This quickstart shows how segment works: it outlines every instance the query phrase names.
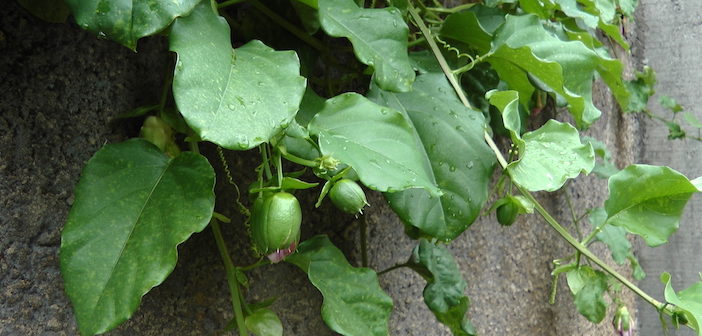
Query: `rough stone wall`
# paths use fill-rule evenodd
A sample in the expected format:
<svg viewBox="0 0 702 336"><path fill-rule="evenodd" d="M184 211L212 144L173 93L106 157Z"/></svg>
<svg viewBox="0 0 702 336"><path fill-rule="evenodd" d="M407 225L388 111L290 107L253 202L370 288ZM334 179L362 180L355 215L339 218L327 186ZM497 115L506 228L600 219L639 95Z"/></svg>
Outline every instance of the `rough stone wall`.
<svg viewBox="0 0 702 336"><path fill-rule="evenodd" d="M121 141L137 134L139 125L127 122L107 124L117 114L158 100L161 83L169 58L165 41L160 38L141 40L138 55L112 42L99 40L71 24L48 24L34 18L11 1L3 6L0 22L0 188L0 335L77 335L70 304L64 294L58 266L60 231L72 202L72 191L86 160L104 144ZM606 321L596 327L577 314L563 278L559 284L557 304L549 305L551 260L569 255L572 250L536 215L519 219L510 229L499 226L491 215L478 221L451 246L469 286L467 292L472 302L470 317L481 335L605 335L613 331ZM132 319L108 334L113 335L209 335L217 333L231 317L224 271L208 228L179 247L179 264L168 279L144 297L141 306ZM249 298L280 297L273 307L282 318L287 335L333 335L318 317L322 299L301 271L290 265L282 264L251 271ZM391 323L391 335L449 335L423 304L421 294L425 281L404 269L381 276L381 284L396 301ZM402 226L379 194L370 193L371 207L368 212L370 265L378 270L407 260L414 243L404 236ZM311 211L314 201L311 196L300 200L306 208L303 238L328 231L333 242L345 251L352 264L359 264L358 222L337 213L327 202L318 213ZM595 98L605 115L590 131L605 138L616 156L624 155L620 166L631 162L631 139L621 134L633 134L636 124L621 118L605 89L598 85ZM606 195L606 183L589 176L558 193L538 196L549 210L567 226L570 214L564 200L567 193L578 210L601 204ZM237 263L249 262L244 229L234 223L223 228L231 250L244 252L233 255ZM237 181L244 187L253 180L251 154L232 154L227 156ZM233 217L235 223L242 221L232 208L232 191L221 178L218 182L218 210ZM216 169L222 169L211 147L202 148Z"/></svg>

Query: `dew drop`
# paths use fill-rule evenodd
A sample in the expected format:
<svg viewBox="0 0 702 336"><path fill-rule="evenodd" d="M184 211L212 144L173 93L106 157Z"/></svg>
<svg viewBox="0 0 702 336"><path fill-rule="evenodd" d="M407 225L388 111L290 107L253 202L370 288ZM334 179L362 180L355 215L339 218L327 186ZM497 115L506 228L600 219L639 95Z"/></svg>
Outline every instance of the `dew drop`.
<svg viewBox="0 0 702 336"><path fill-rule="evenodd" d="M228 109L233 110L235 110L236 106L233 104L229 104L227 105Z"/></svg>
<svg viewBox="0 0 702 336"><path fill-rule="evenodd" d="M450 168L449 169L451 172L455 172L456 171L456 167L452 165L448 167Z"/></svg>

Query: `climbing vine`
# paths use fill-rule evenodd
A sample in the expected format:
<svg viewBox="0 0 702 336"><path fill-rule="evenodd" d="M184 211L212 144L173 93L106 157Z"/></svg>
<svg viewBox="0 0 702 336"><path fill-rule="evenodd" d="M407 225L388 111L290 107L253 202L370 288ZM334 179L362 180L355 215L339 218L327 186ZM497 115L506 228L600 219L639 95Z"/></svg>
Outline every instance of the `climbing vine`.
<svg viewBox="0 0 702 336"><path fill-rule="evenodd" d="M106 333L132 316L144 294L164 281L176 265L178 245L210 225L225 266L234 317L228 327L241 335L283 335L283 326L268 302L246 302L246 272L265 264L287 262L299 267L325 298L321 313L329 328L343 335L386 335L393 301L379 286L375 269L353 267L324 234L300 242L300 228L304 219L296 194L318 194L317 207L328 198L343 213L360 216L367 203L363 187L382 193L417 244L407 262L379 273L407 266L427 280L423 296L428 309L456 335L476 335L467 315L469 301L458 265L446 246L467 230L486 208L496 212L498 223L509 226L520 216L536 213L575 249L574 255L554 261L553 284L564 274L578 312L594 323L602 322L609 301L617 305L614 326L620 334L630 332L634 325L619 295L623 285L660 311L662 320L700 332L702 281L676 293L666 272L662 276L665 301L656 300L587 249L595 241L605 243L617 264L630 264L637 280L645 276L626 236L638 235L650 246L663 245L676 230L687 199L702 189L702 184L666 167L638 165L617 169L604 143L578 134L595 123L602 113L592 101L593 80L598 79L607 85L623 113L644 111L653 88L653 73L647 68L630 80L623 79L622 62L610 56L611 50L630 50L620 26L633 12L636 0L498 0L468 1L449 7L437 1L259 0L194 0L154 1L65 0L78 26L137 51L139 39L155 34L168 35L169 50L177 55L160 103L137 109L128 116L144 121L139 138L103 146L86 165L75 192L75 200L62 234L61 272L82 335ZM572 235L530 193L560 190L568 181L589 172L608 180L609 199L585 214L593 229L584 237ZM249 219L239 225L246 227L259 260L252 265L237 265L220 230L220 223L232 221L215 208L215 171L209 162L220 162L237 200L232 208ZM249 188L239 188L226 163L225 152L257 150L262 158L256 169L257 181ZM534 115L558 109L568 112L533 128ZM218 156L208 161L199 151L201 142L215 144ZM677 122L660 118L671 130L671 138L686 137ZM668 99L663 102L675 115L683 109ZM268 24L273 24L287 35L265 33ZM496 137L512 143L506 151L497 146ZM255 13L260 20L241 19L243 13ZM700 122L686 115L689 125L700 128ZM496 185L490 186L494 173L499 175ZM365 239L361 247L366 261Z"/></svg>

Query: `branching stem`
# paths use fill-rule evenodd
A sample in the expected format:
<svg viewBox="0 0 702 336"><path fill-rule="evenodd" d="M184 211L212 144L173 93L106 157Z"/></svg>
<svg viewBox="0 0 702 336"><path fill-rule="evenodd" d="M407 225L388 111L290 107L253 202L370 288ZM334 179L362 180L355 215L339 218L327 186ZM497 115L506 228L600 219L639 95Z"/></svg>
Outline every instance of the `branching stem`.
<svg viewBox="0 0 702 336"><path fill-rule="evenodd" d="M525 197L534 204L536 210L557 233L579 252L596 264L605 271L657 309L664 312L669 315L672 315L672 309L665 307L665 304L655 299L639 288L596 256L586 247L574 238L564 227L560 225L534 197L530 192L515 182L515 185L523 195ZM456 92L460 100L467 108L472 109L461 87L457 81L453 72L442 55L431 34L414 7L410 4L408 8L409 13L428 42L444 73ZM485 140L494 153L502 169L505 169L508 164L501 152L489 134L485 130L484 135Z"/></svg>

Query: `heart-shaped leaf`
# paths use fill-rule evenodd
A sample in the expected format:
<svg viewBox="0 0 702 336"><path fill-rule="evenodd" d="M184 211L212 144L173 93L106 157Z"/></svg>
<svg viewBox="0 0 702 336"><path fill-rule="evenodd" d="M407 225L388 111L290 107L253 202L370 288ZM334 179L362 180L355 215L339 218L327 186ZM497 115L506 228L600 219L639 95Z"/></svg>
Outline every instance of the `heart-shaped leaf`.
<svg viewBox="0 0 702 336"><path fill-rule="evenodd" d="M393 7L388 7L380 9L360 9L353 0L318 0L320 24L326 33L335 37L347 37L352 44L356 55L361 62L374 68L374 81L383 89L392 91L405 92L410 90L415 74L408 57L407 48L408 34L409 30L399 10Z"/></svg>
<svg viewBox="0 0 702 336"><path fill-rule="evenodd" d="M568 102L570 113L574 116L578 127L585 128L600 117L601 112L592 104L592 82L596 71L608 85L623 108L628 106L628 93L621 79L622 67L620 61L604 58L578 41L563 41L546 30L537 16L531 15L513 16L507 14L505 23L495 33L492 48L487 59L502 79L508 83L511 89L519 91L521 103L527 105L536 86L546 91L557 93Z"/></svg>
<svg viewBox="0 0 702 336"><path fill-rule="evenodd" d="M689 326L694 330L698 332L698 335L702 336L702 330L699 325L702 320L702 282L697 282L688 288L676 293L671 284L671 277L669 273L665 272L660 275L661 282L665 284L665 288L664 292L666 301L675 305L677 308L682 309Z"/></svg>
<svg viewBox="0 0 702 336"><path fill-rule="evenodd" d="M168 26L177 17L187 15L201 0L172 0L168 1L150 0L128 0L120 1L98 0L65 0L69 6L77 22L82 28L93 32L102 37L112 39L136 51L137 39L158 33ZM209 6L209 1L201 1L205 3Z"/></svg>
<svg viewBox="0 0 702 336"><path fill-rule="evenodd" d="M418 265L413 267L421 267L422 271L431 275L423 292L424 300L426 304L435 315L439 321L449 327L454 336L468 336L477 335L466 315L469 303L468 297L464 294L467 284L463 278L456 262L450 252L443 246L436 246L425 239L421 239L418 246L413 251L412 261Z"/></svg>
<svg viewBox="0 0 702 336"><path fill-rule="evenodd" d="M607 223L613 225L622 227L631 233L639 235L643 238L649 246L657 246L665 243L670 235L678 229L680 217L688 200L692 194L700 191L685 176L670 168L657 166L643 165L631 165L609 178L609 198L605 203L605 208L607 212Z"/></svg>
<svg viewBox="0 0 702 336"><path fill-rule="evenodd" d="M170 48L178 54L173 83L173 94L178 107L188 124L202 138L229 149L244 150L255 147L278 133L292 121L297 111L305 89L306 81L299 74L299 61L294 51L276 51L255 40L237 49L231 49L230 30L226 20L215 13L208 2L204 1L187 17L178 18L173 25L170 35Z"/></svg>
<svg viewBox="0 0 702 336"><path fill-rule="evenodd" d="M603 272L594 270L588 266L581 266L568 272L567 275L568 284L574 296L574 300L577 310L590 321L594 323L600 323L606 314L607 303L602 296L607 289L607 275Z"/></svg>
<svg viewBox="0 0 702 336"><path fill-rule="evenodd" d="M171 160L155 146L142 139L134 139L122 143L107 145L97 152L86 165L75 192L75 201L63 230L60 254L61 269L67 294L72 301L81 334L93 334L106 332L129 318L137 308L143 295L162 282L175 267L177 258L177 245L188 239L192 233L200 231L206 227L212 215L214 206L214 172L206 158L188 151Z"/></svg>
<svg viewBox="0 0 702 336"><path fill-rule="evenodd" d="M334 331L347 336L365 336L388 335L388 320L393 306L392 299L380 288L376 273L368 268L355 268L350 265L341 251L332 244L326 236L317 236L301 243L296 253L288 257L285 261L294 264L307 273L311 283L321 292L324 297L322 308L322 316L327 325Z"/></svg>
<svg viewBox="0 0 702 336"><path fill-rule="evenodd" d="M390 108L378 105L360 95L353 93L347 93L329 99L322 110L313 118L308 127L311 134L318 136L322 154L329 155L354 168L365 185L377 191L392 192L413 188L424 188L436 197L441 195L441 191L436 185L426 164L426 159L418 150L419 146L413 128L401 113Z"/></svg>
<svg viewBox="0 0 702 336"><path fill-rule="evenodd" d="M428 168L432 182L439 186L443 193L442 197L434 197L426 189L411 189L399 192L384 194L393 209L405 223L420 229L423 234L446 241L454 239L469 227L477 217L487 199L490 180L495 161L491 151L484 141L483 134L485 121L481 113L467 108L458 100L451 86L443 73L428 73L417 77L411 93L395 93L382 90L374 85L367 96L377 103L397 110L414 126L412 130L417 141L417 148L413 150L420 154L422 163Z"/></svg>
<svg viewBox="0 0 702 336"><path fill-rule="evenodd" d="M594 152L590 143L582 144L577 130L571 125L554 120L550 120L542 127L534 131L519 135L518 131L521 123L517 103L520 96L514 91L490 91L486 96L502 113L505 128L509 130L513 141L518 147L519 159L512 162L507 166L511 180L531 191L554 191L560 188L567 179L577 177L581 172L587 174L592 170L595 164Z"/></svg>

